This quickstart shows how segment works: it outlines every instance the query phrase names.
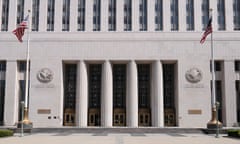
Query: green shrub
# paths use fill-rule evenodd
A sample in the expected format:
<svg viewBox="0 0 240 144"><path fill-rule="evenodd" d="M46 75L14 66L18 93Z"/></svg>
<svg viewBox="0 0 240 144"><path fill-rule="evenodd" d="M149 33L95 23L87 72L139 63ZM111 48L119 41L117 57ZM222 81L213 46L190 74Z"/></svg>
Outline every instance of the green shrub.
<svg viewBox="0 0 240 144"><path fill-rule="evenodd" d="M13 136L13 131L9 130L0 130L0 137L2 137Z"/></svg>
<svg viewBox="0 0 240 144"><path fill-rule="evenodd" d="M235 137L236 137L240 138L240 130L228 130L228 136Z"/></svg>

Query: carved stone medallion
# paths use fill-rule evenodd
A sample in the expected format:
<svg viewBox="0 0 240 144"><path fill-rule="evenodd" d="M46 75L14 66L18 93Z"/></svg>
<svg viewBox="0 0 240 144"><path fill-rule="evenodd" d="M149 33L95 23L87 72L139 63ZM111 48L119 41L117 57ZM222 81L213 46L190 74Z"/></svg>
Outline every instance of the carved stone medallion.
<svg viewBox="0 0 240 144"><path fill-rule="evenodd" d="M197 68L190 68L187 72L186 70L185 76L186 80L191 83L197 83L201 81L203 76L202 77L202 72Z"/></svg>
<svg viewBox="0 0 240 144"><path fill-rule="evenodd" d="M52 81L53 77L53 73L50 69L46 68L42 68L42 69L38 71L37 76L37 78L40 82L45 83L50 83L48 82Z"/></svg>

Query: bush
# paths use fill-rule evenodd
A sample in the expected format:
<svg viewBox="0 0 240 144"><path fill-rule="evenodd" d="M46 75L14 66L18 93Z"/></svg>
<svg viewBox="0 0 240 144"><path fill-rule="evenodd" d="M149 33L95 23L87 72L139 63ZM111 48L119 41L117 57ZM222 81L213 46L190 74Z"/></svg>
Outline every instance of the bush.
<svg viewBox="0 0 240 144"><path fill-rule="evenodd" d="M228 136L240 138L240 130L228 130Z"/></svg>
<svg viewBox="0 0 240 144"><path fill-rule="evenodd" d="M13 131L9 130L0 130L0 137L2 137L13 136Z"/></svg>

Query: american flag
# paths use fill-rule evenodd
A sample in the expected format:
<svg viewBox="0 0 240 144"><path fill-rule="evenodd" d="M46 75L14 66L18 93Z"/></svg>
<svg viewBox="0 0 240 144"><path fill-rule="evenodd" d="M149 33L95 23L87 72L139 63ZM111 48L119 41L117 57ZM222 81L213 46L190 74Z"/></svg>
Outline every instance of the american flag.
<svg viewBox="0 0 240 144"><path fill-rule="evenodd" d="M24 34L25 30L26 28L27 30L27 26L29 15L27 15L24 19L14 31L13 29L13 34L15 34L20 43L21 41L22 43L22 38Z"/></svg>
<svg viewBox="0 0 240 144"><path fill-rule="evenodd" d="M202 37L200 41L200 42L202 45L205 41L207 36L211 33L212 33L212 17L210 17L208 24Z"/></svg>

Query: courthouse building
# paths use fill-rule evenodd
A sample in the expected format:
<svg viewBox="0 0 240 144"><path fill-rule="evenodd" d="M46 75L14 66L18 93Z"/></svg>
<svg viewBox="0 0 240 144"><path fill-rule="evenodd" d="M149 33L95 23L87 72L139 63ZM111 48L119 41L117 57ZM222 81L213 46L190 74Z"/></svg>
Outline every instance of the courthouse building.
<svg viewBox="0 0 240 144"><path fill-rule="evenodd" d="M240 0L0 0L0 126L13 126L21 120L21 103L24 99L27 49L29 36L30 59L29 78L29 97L28 101L29 115L29 120L33 123L33 127L166 127L184 127L188 128L205 127L211 118L211 53L211 36L209 35L203 45L199 42L206 27L210 16L209 9L213 9L212 17L214 58L215 65L214 69L216 89L216 100L220 102L219 117L224 126L237 126L240 121ZM28 14L28 10L31 10L28 27L21 43L12 32Z"/></svg>

